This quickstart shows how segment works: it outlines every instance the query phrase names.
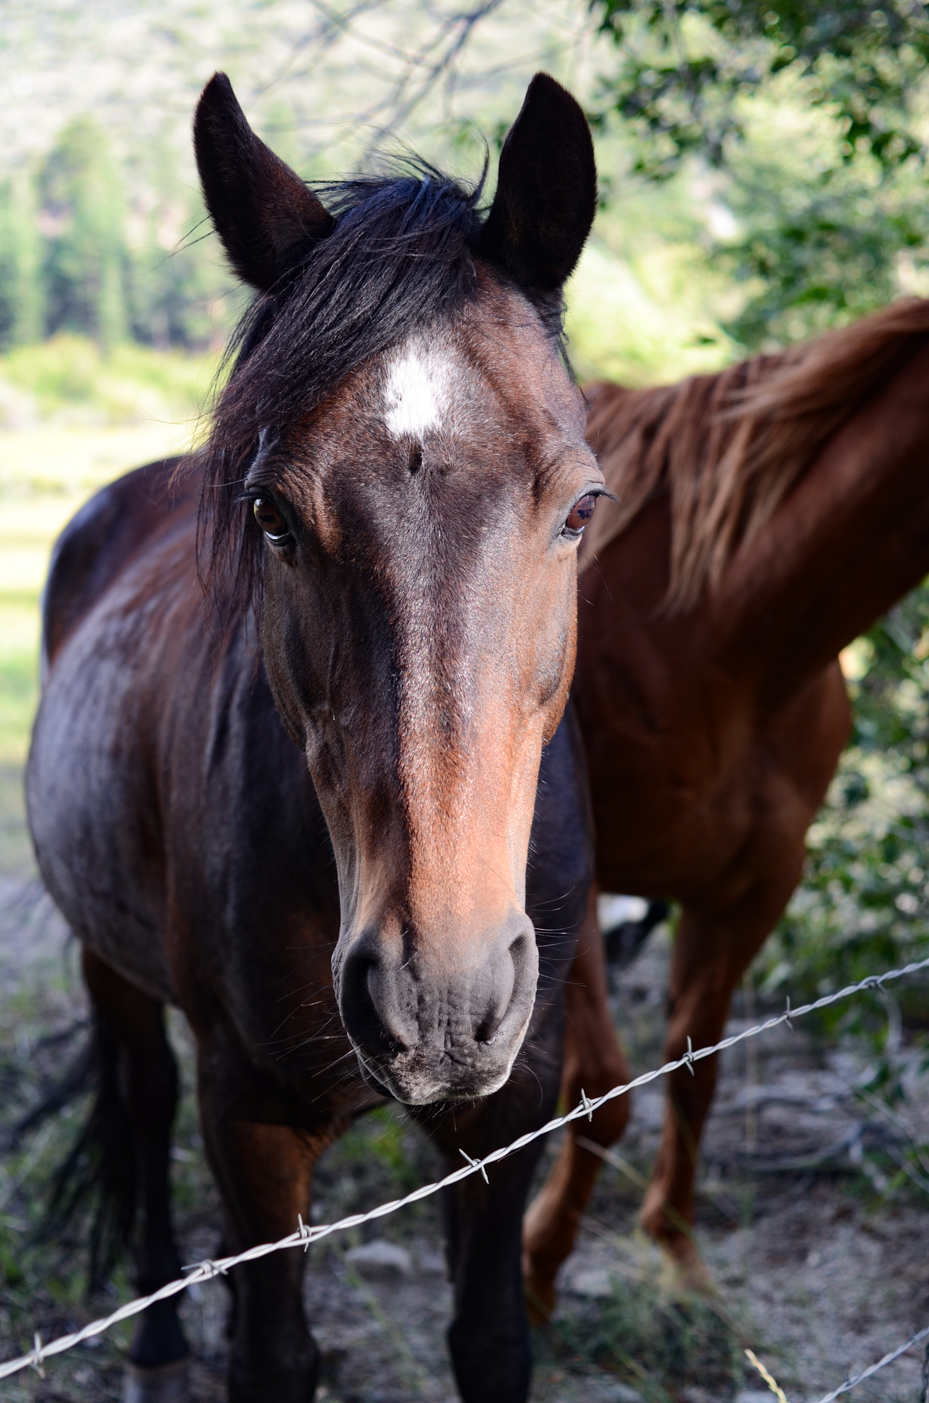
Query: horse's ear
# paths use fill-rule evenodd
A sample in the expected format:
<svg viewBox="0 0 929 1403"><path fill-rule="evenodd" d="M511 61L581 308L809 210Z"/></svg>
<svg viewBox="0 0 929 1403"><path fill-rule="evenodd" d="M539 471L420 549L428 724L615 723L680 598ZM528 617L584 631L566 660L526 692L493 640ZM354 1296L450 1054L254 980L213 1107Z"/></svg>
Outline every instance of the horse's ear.
<svg viewBox="0 0 929 1403"><path fill-rule="evenodd" d="M597 180L592 138L584 113L574 98L550 76L541 72L532 79L519 114L504 143L500 156L497 190L475 251L504 269L528 291L552 292L559 289L574 269L593 222L597 200Z"/></svg>
<svg viewBox="0 0 929 1403"><path fill-rule="evenodd" d="M198 103L193 126L195 153L206 205L235 272L259 290L268 290L318 240L330 232L334 221L313 191L252 132L226 75L218 72L207 84Z"/></svg>

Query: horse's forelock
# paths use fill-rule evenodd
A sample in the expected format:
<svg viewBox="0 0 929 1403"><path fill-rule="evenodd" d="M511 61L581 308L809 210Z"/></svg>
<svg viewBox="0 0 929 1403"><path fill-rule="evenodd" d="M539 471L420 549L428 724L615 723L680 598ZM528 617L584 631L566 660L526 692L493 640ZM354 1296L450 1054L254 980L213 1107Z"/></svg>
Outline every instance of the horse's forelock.
<svg viewBox="0 0 929 1403"><path fill-rule="evenodd" d="M481 223L478 207L482 186L466 188L424 165L412 173L389 178L358 179L324 187L320 193L336 220L332 233L320 242L308 241L307 257L269 294L260 295L246 313L230 345L225 364L234 361L227 384L218 397L204 458L199 540L203 579L217 605L247 607L260 594L262 550L258 533L250 531L239 497L262 428L291 424L313 412L353 370L410 335L450 316L477 288L472 248Z"/></svg>

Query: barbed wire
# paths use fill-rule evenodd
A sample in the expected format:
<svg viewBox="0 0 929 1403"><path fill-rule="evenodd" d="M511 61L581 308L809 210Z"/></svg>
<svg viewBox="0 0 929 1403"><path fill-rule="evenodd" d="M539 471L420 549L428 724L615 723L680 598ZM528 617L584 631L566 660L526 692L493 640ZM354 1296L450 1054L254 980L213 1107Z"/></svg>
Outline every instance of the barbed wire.
<svg viewBox="0 0 929 1403"><path fill-rule="evenodd" d="M843 1394L848 1392L900 1357L908 1350L925 1339L929 1338L929 1326L914 1334L904 1343L886 1354L876 1363L852 1378L848 1378L834 1390L817 1401L817 1403L831 1403Z"/></svg>
<svg viewBox="0 0 929 1403"><path fill-rule="evenodd" d="M110 1314L44 1345L36 1332L32 1351L0 1364L0 1379L31 1367L42 1373L42 1362L104 1332L116 1324L193 1286L227 1273L231 1268L284 1250L309 1246L336 1232L345 1231L389 1215L480 1173L487 1183L487 1168L556 1130L585 1117L590 1121L598 1108L685 1066L693 1075L693 1064L759 1035L872 988L882 989L884 984L929 968L929 957L876 976L871 976L793 1009L788 996L785 1012L730 1036L709 1047L693 1050L688 1036L688 1051L682 1056L591 1099L582 1088L580 1104L572 1110L477 1160L460 1151L466 1164L442 1178L366 1212L347 1216L330 1224L306 1225L299 1214L297 1230L276 1241L257 1245L233 1255L203 1261L185 1269L185 1275L150 1294L128 1302ZM887 1365L928 1334L929 1327L853 1380L847 1380L819 1403L828 1403Z"/></svg>
<svg viewBox="0 0 929 1403"><path fill-rule="evenodd" d="M848 1392L900 1357L915 1345L929 1338L929 1326L912 1335L905 1342L886 1354L878 1361L853 1377L848 1377L832 1391L820 1399L815 1403L832 1403L843 1394ZM789 1403L784 1391L762 1361L760 1361L752 1350L747 1349L743 1352L762 1377L773 1395L782 1403ZM929 1389L929 1346L927 1346L926 1358L922 1372L923 1376L923 1389L919 1403L927 1403L927 1389Z"/></svg>

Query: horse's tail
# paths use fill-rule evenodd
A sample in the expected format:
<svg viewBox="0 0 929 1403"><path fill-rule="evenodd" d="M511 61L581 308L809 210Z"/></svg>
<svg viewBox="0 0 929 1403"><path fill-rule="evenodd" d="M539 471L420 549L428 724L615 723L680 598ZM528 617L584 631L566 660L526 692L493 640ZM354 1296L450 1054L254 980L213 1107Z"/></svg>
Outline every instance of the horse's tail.
<svg viewBox="0 0 929 1403"><path fill-rule="evenodd" d="M12 1131L13 1138L37 1127L81 1092L91 1091L90 1107L69 1149L53 1174L48 1198L37 1235L44 1242L72 1235L76 1226L89 1247L89 1279L92 1287L104 1281L131 1242L137 1208L137 1168L132 1124L120 1086L118 1042L106 1022L94 1013L89 1039L67 1071Z"/></svg>

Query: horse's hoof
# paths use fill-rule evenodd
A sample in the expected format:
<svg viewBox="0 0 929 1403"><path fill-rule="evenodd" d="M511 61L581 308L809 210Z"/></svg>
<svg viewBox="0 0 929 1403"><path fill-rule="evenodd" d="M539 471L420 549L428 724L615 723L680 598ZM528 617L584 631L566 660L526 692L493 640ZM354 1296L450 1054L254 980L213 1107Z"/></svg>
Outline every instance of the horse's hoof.
<svg viewBox="0 0 929 1403"><path fill-rule="evenodd" d="M190 1403L189 1370L189 1357L152 1367L142 1367L131 1362L127 1363L124 1376L123 1403Z"/></svg>
<svg viewBox="0 0 929 1403"><path fill-rule="evenodd" d="M700 1296L710 1299L718 1298L719 1290L708 1268L692 1243L679 1239L661 1242L667 1277L667 1285L674 1294Z"/></svg>

